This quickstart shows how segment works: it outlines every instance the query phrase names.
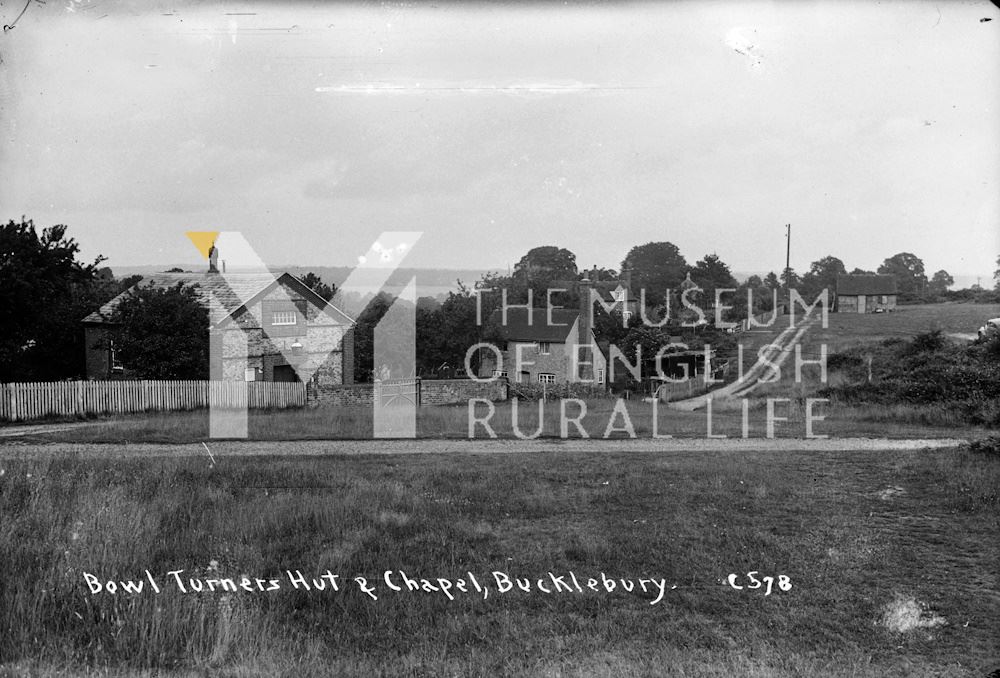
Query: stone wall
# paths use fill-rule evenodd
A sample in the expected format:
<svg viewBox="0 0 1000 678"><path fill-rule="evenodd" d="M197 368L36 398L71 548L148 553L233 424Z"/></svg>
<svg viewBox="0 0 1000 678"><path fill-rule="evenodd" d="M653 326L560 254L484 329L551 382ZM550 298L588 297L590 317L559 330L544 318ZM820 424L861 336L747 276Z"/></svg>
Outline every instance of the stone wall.
<svg viewBox="0 0 1000 678"><path fill-rule="evenodd" d="M473 398L484 398L493 401L502 401L507 399L507 383L500 379L488 382L478 382L467 379L453 379L451 380L419 380L420 390L420 401L422 405L442 405L466 402ZM374 385L369 383L365 384L322 384L308 383L307 388L307 403L312 406L331 406L372 405L374 398Z"/></svg>
<svg viewBox="0 0 1000 678"><path fill-rule="evenodd" d="M362 384L323 384L307 383L307 406L333 406L372 405L374 398L374 387L372 383Z"/></svg>
<svg viewBox="0 0 1000 678"><path fill-rule="evenodd" d="M507 399L507 383L502 379L486 382L478 382L468 379L452 379L448 380L420 380L420 401L422 405L439 405L466 402L473 398L482 398L494 401L502 401Z"/></svg>

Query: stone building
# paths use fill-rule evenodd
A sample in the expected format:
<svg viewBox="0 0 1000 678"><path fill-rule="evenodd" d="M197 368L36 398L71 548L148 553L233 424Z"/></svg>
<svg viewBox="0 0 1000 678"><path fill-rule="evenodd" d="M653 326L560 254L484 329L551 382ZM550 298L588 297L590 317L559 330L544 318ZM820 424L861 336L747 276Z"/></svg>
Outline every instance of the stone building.
<svg viewBox="0 0 1000 678"><path fill-rule="evenodd" d="M499 376L508 378L513 383L591 383L603 386L607 381L607 355L593 331L591 313L586 312L586 300L590 300L590 281L586 279L580 283L580 309L508 307L505 316L502 310L495 311L490 318L490 324L498 329L502 340L496 351L485 349L480 351L479 377Z"/></svg>
<svg viewBox="0 0 1000 678"><path fill-rule="evenodd" d="M318 384L353 384L354 320L318 295L293 275L284 273L276 277L270 273L226 273L217 270L213 263L205 273L160 273L147 277L83 319L86 342L86 365L88 379L130 379L130 367L118 360L112 338L113 319L118 305L140 285L164 289L181 284L192 287L209 313L211 352L210 377L214 379L244 381L312 381Z"/></svg>

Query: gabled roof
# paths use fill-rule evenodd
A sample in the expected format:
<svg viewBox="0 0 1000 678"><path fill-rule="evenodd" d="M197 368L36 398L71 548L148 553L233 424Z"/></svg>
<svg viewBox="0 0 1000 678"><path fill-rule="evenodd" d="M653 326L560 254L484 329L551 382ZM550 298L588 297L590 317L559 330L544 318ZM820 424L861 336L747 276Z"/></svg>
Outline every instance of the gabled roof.
<svg viewBox="0 0 1000 678"><path fill-rule="evenodd" d="M230 322L239 311L254 303L259 299L269 293L272 289L280 284L297 288L300 293L308 299L312 300L313 304L324 314L339 323L354 324L355 320L346 313L321 297L295 276L285 272L276 278L272 278L272 282L251 296L246 302L228 312L228 314L219 321L217 325L222 326Z"/></svg>
<svg viewBox="0 0 1000 678"><path fill-rule="evenodd" d="M213 326L218 325L244 306L243 299L251 303L280 282L297 286L313 297L313 303L336 319L345 322L354 323L350 317L318 296L294 276L284 273L277 277L268 272L254 273L227 273L209 272L195 273L185 272L181 273L158 273L144 278L135 285L112 299L84 318L82 322L102 324L110 322L118 306L126 299L134 294L137 287L151 286L158 289L167 289L182 284L193 288L201 304L210 310L210 321Z"/></svg>
<svg viewBox="0 0 1000 678"><path fill-rule="evenodd" d="M491 323L498 327L506 340L511 341L527 341L566 342L572 328L579 318L579 312L575 310L559 309L551 309L552 324L548 324L548 310L544 308L536 308L530 309L531 325L528 324L529 309L521 308L508 308L504 325L501 310L494 311L490 318Z"/></svg>
<svg viewBox="0 0 1000 678"><path fill-rule="evenodd" d="M898 294L896 277L891 275L838 275L837 279L836 294L841 295L851 296L860 295L893 295Z"/></svg>

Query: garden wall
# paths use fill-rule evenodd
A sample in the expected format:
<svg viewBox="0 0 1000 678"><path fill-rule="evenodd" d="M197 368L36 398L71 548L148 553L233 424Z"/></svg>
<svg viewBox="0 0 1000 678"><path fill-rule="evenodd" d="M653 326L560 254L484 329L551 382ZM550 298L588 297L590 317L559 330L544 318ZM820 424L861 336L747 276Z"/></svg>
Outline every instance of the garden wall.
<svg viewBox="0 0 1000 678"><path fill-rule="evenodd" d="M507 385L505 381L478 382L468 379L453 379L449 380L416 380L420 396L419 401L421 405L442 405L466 402L473 398L484 398L493 401L503 401L507 399ZM334 385L318 385L309 383L307 393L307 404L314 406L319 405L339 406L356 405L372 405L374 398L374 384Z"/></svg>

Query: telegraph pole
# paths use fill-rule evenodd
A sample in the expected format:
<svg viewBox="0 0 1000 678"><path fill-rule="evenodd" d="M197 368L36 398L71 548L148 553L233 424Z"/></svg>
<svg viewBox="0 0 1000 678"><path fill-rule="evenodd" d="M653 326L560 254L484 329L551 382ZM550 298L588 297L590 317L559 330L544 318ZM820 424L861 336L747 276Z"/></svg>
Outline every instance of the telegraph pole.
<svg viewBox="0 0 1000 678"><path fill-rule="evenodd" d="M786 287L788 287L788 272L790 268L790 224L786 224L786 237L787 241L786 252L786 265L785 269L786 275Z"/></svg>
<svg viewBox="0 0 1000 678"><path fill-rule="evenodd" d="M788 306L786 312L790 312L791 307L790 288L790 224L786 224L786 265L784 273L785 280L786 296Z"/></svg>

